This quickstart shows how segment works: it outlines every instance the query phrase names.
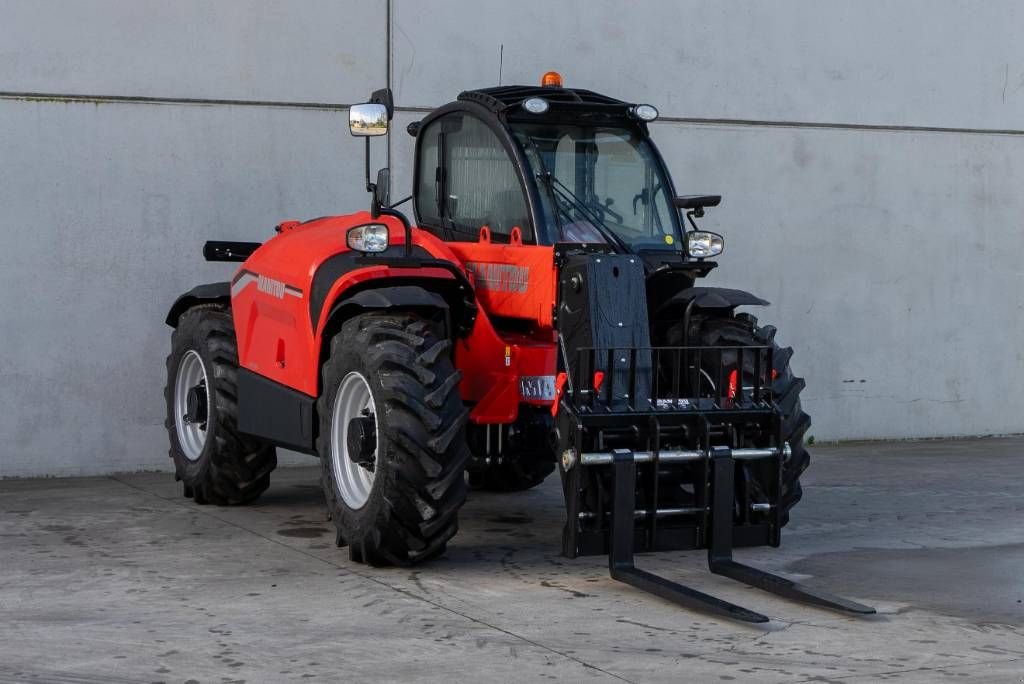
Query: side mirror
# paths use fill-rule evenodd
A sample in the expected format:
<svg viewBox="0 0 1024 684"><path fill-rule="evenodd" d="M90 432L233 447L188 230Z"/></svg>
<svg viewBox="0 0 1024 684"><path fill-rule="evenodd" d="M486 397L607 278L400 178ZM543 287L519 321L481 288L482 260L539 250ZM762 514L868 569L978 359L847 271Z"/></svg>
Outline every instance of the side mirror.
<svg viewBox="0 0 1024 684"><path fill-rule="evenodd" d="M349 112L349 123L351 135L359 137L379 136L387 134L389 121L387 108L385 104L371 103L350 105Z"/></svg>
<svg viewBox="0 0 1024 684"><path fill-rule="evenodd" d="M382 208L387 209L390 203L390 173L388 168L381 168L378 172L373 190L373 195L371 209L371 214L375 219L379 216Z"/></svg>
<svg viewBox="0 0 1024 684"><path fill-rule="evenodd" d="M675 208L686 210L686 217L689 222L695 231L699 230L693 218L702 218L705 214L705 207L715 207L719 205L722 199L720 195L692 195L688 196L674 197L672 201Z"/></svg>
<svg viewBox="0 0 1024 684"><path fill-rule="evenodd" d="M672 198L673 203L677 208L689 210L701 209L718 206L722 199L720 195L693 195Z"/></svg>

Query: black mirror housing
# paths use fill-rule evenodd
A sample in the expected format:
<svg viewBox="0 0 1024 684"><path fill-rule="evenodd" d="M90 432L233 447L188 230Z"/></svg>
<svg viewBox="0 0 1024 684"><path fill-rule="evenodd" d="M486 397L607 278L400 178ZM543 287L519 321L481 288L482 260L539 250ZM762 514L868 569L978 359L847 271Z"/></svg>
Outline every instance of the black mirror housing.
<svg viewBox="0 0 1024 684"><path fill-rule="evenodd" d="M672 198L675 207L688 210L699 209L718 206L722 199L720 195L691 195Z"/></svg>
<svg viewBox="0 0 1024 684"><path fill-rule="evenodd" d="M372 103L384 105L387 112L387 120L389 121L393 118L394 112L394 104L392 92L390 88L385 88L374 91L371 96L370 101Z"/></svg>

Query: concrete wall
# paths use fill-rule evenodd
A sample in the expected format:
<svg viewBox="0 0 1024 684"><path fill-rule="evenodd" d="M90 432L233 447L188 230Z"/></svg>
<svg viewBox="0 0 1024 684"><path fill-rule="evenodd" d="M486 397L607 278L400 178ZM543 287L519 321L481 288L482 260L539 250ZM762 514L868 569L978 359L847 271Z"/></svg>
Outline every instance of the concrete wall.
<svg viewBox="0 0 1024 684"><path fill-rule="evenodd" d="M761 317L780 325L780 339L795 347L817 438L903 437L1022 432L1024 358L1021 354L1024 218L1024 46L1015 35L1024 15L1018 2L652 2L633 4L606 0L491 2L338 2L334 0L217 2L0 0L0 336L0 476L85 474L168 466L161 393L169 333L161 320L172 298L192 284L225 278L230 266L203 263L198 251L205 238L262 239L275 222L363 208L361 146L347 135L344 107L390 81L400 108L392 149L398 192L408 186L411 144L403 125L466 88L497 83L499 45L504 44L503 82L534 82L546 69L559 68L570 84L658 105L664 117L652 128L682 192L723 192L726 201L704 223L727 236L727 252L711 282L752 289L774 303Z"/></svg>

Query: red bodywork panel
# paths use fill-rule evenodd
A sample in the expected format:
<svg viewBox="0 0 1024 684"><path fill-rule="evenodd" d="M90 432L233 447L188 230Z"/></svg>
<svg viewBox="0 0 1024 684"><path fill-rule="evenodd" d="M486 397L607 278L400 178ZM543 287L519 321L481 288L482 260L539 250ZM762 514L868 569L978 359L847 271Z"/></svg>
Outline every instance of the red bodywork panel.
<svg viewBox="0 0 1024 684"><path fill-rule="evenodd" d="M456 345L456 365L465 373L460 385L464 400L478 402L470 416L478 423L510 423L516 419L519 402L549 404L551 400L523 400L520 396L520 377L554 376L556 364L555 335L552 326L557 278L552 247L499 245L482 243L445 243L472 275L480 314L471 334ZM503 334L495 329L503 320L530 321L529 331Z"/></svg>
<svg viewBox="0 0 1024 684"><path fill-rule="evenodd" d="M346 247L347 229L370 222L388 225L390 245L404 245L404 232L399 220L385 216L372 220L368 211L344 216L328 217L304 223L288 222L281 224L278 235L267 241L244 262L231 281L232 309L238 342L240 366L314 398L319 395L319 362L325 325L333 304L354 287L377 279L386 288L394 278L453 279L445 269L407 269L354 263L359 254ZM552 247L444 242L425 230L413 229L413 245L436 257L461 265L474 286L479 311L471 333L456 343L455 364L464 374L459 388L463 399L474 404L470 419L478 423L507 423L515 420L520 402L548 405L550 400L520 398L520 376L554 376L556 361L552 319L555 301L556 276Z"/></svg>

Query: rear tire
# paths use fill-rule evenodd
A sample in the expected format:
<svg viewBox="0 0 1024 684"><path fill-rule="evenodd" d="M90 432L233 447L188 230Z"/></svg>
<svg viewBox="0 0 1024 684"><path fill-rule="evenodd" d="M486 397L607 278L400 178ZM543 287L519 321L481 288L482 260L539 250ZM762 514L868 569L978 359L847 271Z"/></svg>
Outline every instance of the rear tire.
<svg viewBox="0 0 1024 684"><path fill-rule="evenodd" d="M700 325L700 343L709 346L771 346L773 350L773 369L775 377L772 383L772 392L783 413L783 440L791 447L791 456L784 462L782 477L782 491L780 499L782 525L788 523L790 510L799 502L802 496L800 476L809 466L810 456L804 444L804 437L811 424L810 416L801 409L800 394L805 386L804 378L794 376L790 363L794 350L790 347L780 348L774 340L776 332L775 326L757 326L756 318L747 314L740 314L734 318L708 317Z"/></svg>
<svg viewBox="0 0 1024 684"><path fill-rule="evenodd" d="M519 452L505 455L501 463L493 463L469 472L469 485L478 490L496 492L516 492L528 490L542 483L555 467L555 460L544 455L531 452Z"/></svg>
<svg viewBox="0 0 1024 684"><path fill-rule="evenodd" d="M168 381L165 390L167 413L165 425L169 433L171 457L175 466L176 479L183 482L185 496L201 504L231 505L251 503L269 487L270 474L277 465L275 446L255 437L241 433L237 430L237 345L230 311L219 305L201 305L188 310L181 316L172 336L172 350L166 361ZM194 394L200 403L196 420L188 420L184 414L188 413L182 392L196 387Z"/></svg>
<svg viewBox="0 0 1024 684"><path fill-rule="evenodd" d="M479 425L470 428L469 443L473 458L469 465L469 485L476 490L496 492L513 492L524 491L539 485L554 471L556 461L555 452L551 444L552 419L548 410L520 406L518 420L510 426L497 425L494 429L503 430L504 451L501 455L487 456L489 432L486 426ZM497 440L491 435L492 442Z"/></svg>
<svg viewBox="0 0 1024 684"><path fill-rule="evenodd" d="M336 544L349 547L352 560L373 565L410 565L439 556L458 529L457 514L466 499L465 469L468 457L464 431L468 415L457 392L461 373L454 368L448 352L452 344L435 334L431 323L414 315L367 313L347 321L331 342L330 356L322 368L323 388L318 403L320 425L317 447L321 460L321 481L326 503L337 530ZM375 434L372 474L360 472L349 456L349 425L352 417L374 418ZM351 416L335 404L354 405L357 412Z"/></svg>

